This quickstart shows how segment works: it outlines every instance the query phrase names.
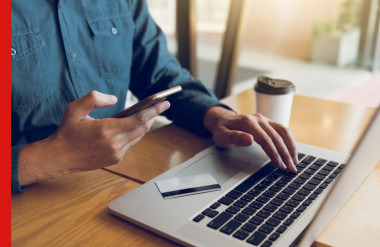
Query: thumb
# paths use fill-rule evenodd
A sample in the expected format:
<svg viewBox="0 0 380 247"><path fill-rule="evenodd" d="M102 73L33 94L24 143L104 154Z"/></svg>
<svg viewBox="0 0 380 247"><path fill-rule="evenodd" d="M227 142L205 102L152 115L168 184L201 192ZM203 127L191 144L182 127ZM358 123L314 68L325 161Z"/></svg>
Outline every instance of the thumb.
<svg viewBox="0 0 380 247"><path fill-rule="evenodd" d="M96 108L101 108L110 106L114 105L117 101L117 97L112 95L101 93L97 91L92 91L76 101L72 103L73 111L74 115L78 115L83 117L86 116Z"/></svg>

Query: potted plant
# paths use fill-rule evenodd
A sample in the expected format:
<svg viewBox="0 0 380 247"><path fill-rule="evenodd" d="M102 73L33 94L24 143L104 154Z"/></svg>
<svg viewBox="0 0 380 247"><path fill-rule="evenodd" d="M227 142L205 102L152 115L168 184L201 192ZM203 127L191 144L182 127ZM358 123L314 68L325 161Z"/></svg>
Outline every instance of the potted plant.
<svg viewBox="0 0 380 247"><path fill-rule="evenodd" d="M341 5L337 16L327 23L315 23L313 33L314 31L311 58L312 62L318 62L327 63L342 67L352 64L357 60L360 41L360 30L359 25L361 2L357 0L346 0Z"/></svg>

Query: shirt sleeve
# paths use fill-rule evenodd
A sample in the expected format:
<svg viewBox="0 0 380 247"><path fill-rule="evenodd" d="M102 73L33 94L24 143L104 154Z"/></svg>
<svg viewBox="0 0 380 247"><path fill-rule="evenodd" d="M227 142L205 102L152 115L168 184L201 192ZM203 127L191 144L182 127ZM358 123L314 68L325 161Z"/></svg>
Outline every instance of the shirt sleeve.
<svg viewBox="0 0 380 247"><path fill-rule="evenodd" d="M22 192L25 190L26 186L20 186L18 178L18 167L19 157L20 151L23 145L18 145L20 146L12 146L11 149L11 191L14 192Z"/></svg>
<svg viewBox="0 0 380 247"><path fill-rule="evenodd" d="M228 108L228 107L220 103L214 93L203 83L200 80L194 79L186 69L182 68L178 61L170 54L168 50L165 36L149 14L145 0L143 1L135 1L133 8L133 16L135 28L133 46L131 82L130 90L140 99L162 90L178 85L182 85L183 91L174 95L169 98L171 105L170 109L163 114L177 124L201 135L208 135L209 133L204 127L203 122L203 118L206 112L210 107L218 105Z"/></svg>

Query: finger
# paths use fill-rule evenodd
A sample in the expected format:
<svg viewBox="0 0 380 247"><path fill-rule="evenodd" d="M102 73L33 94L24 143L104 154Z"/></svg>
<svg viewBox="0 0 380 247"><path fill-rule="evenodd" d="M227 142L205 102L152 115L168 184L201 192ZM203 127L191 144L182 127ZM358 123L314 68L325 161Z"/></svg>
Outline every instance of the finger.
<svg viewBox="0 0 380 247"><path fill-rule="evenodd" d="M277 149L271 137L261 128L256 128L256 130L254 136L255 141L262 147L264 151L268 156L280 169L285 170L288 168L282 160L281 156L277 150Z"/></svg>
<svg viewBox="0 0 380 247"><path fill-rule="evenodd" d="M276 163L279 168L284 170L288 168L283 161L281 156L277 149L275 144L272 139L273 133L271 137L266 131L265 131L261 125L264 123L268 124L268 120L264 117L260 115L256 116L247 115L242 118L235 121L231 121L229 124L229 128L236 129L246 132L252 135L255 141L262 147L264 151L272 161ZM278 134L277 137L278 139Z"/></svg>
<svg viewBox="0 0 380 247"><path fill-rule="evenodd" d="M284 142L284 141L280 134L270 125L268 121L262 121L264 122L260 122L260 125L264 131L268 134L275 146L277 151L280 155L282 160L285 164L289 171L293 172L297 172L297 170L293 162L293 160L291 154L290 154L288 149Z"/></svg>
<svg viewBox="0 0 380 247"><path fill-rule="evenodd" d="M116 119L115 123L119 124L121 126L117 127L124 132L127 132L138 127L139 126L143 125L160 114L165 111L170 107L170 103L168 101L164 101L155 105L142 110L130 116L123 118Z"/></svg>
<svg viewBox="0 0 380 247"><path fill-rule="evenodd" d="M230 130L226 128L222 128L221 130L216 133L215 133L213 138L216 145L220 147L229 147L234 145L243 146L250 146L253 142L253 136L247 133L240 131L234 130Z"/></svg>
<svg viewBox="0 0 380 247"><path fill-rule="evenodd" d="M96 91L92 91L83 97L72 103L68 106L69 110L76 115L82 116L86 116L96 108L100 108L107 107L113 105L117 102L117 97L116 97L112 95L104 94Z"/></svg>
<svg viewBox="0 0 380 247"><path fill-rule="evenodd" d="M269 121L269 123L277 132L282 138L293 160L294 164L298 164L299 163L298 159L296 146L295 143L295 139L292 134L290 130L287 128L278 123L271 121Z"/></svg>

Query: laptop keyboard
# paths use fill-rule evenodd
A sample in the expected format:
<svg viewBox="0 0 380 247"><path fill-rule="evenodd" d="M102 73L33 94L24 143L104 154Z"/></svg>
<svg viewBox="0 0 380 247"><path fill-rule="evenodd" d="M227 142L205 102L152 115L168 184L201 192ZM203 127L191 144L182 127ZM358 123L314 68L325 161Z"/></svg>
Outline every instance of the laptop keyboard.
<svg viewBox="0 0 380 247"><path fill-rule="evenodd" d="M200 214L193 218L194 222L208 221L207 227L216 230L240 240L244 241L255 246L271 246L295 221L331 183L343 169L344 165L331 161L300 153L298 154L299 162L297 166L298 172L295 174L277 169L273 163L267 164L233 189L228 192L217 201L208 207Z"/></svg>

